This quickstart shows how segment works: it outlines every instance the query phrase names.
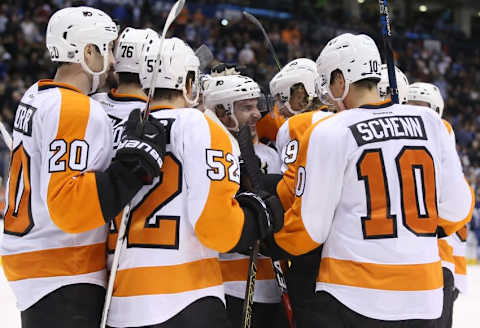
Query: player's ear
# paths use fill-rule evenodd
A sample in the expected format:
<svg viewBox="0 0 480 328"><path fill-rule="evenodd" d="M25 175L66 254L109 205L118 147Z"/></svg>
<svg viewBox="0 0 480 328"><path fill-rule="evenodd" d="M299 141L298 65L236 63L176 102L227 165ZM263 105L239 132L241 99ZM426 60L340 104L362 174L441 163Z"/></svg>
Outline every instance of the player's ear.
<svg viewBox="0 0 480 328"><path fill-rule="evenodd" d="M337 70L333 72L332 73L330 87L332 93L335 98L338 98L342 96L344 92L345 88L345 79L341 71Z"/></svg>

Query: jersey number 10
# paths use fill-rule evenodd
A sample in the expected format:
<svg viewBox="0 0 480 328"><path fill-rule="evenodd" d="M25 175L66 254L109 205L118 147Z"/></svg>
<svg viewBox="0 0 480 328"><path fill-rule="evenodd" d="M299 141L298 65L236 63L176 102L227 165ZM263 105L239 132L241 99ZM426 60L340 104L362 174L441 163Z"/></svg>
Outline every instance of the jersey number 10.
<svg viewBox="0 0 480 328"><path fill-rule="evenodd" d="M398 177L400 193L402 223L410 231L418 236L432 237L436 236L438 217L434 162L431 155L425 147L404 146L395 159ZM370 149L364 151L357 163L357 178L365 183L367 206L367 215L361 218L364 239L397 238L397 215L391 213L391 197L389 193L388 181L385 171L384 161L381 149Z"/></svg>

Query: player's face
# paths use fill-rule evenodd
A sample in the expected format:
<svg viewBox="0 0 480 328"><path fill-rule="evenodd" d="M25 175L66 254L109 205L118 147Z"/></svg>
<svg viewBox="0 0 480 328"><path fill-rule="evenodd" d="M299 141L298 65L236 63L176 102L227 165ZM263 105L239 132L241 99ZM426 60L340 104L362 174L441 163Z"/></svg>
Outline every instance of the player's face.
<svg viewBox="0 0 480 328"><path fill-rule="evenodd" d="M302 86L298 86L300 87L295 88L292 93L290 99L290 104L293 111L299 112L304 110L308 105L308 95L304 87Z"/></svg>
<svg viewBox="0 0 480 328"><path fill-rule="evenodd" d="M283 116L286 118L293 116L293 115L288 109L286 105L286 102L284 102L280 99L280 95L276 95L278 96L275 96L275 103L277 104L278 112Z"/></svg>
<svg viewBox="0 0 480 328"><path fill-rule="evenodd" d="M234 103L234 114L238 122L240 129L245 125L249 126L252 134L254 134L256 130L256 125L258 121L261 117L258 107L258 99L249 99L245 100L241 100Z"/></svg>

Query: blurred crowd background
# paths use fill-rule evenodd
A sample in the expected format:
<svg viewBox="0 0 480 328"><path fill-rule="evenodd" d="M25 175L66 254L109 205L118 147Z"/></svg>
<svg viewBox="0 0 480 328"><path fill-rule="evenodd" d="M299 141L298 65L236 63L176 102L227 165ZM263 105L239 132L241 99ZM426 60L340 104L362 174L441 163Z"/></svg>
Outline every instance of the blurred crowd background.
<svg viewBox="0 0 480 328"><path fill-rule="evenodd" d="M330 10L324 5L327 0L306 1L298 0L294 8L286 13L270 10L276 4L281 7L282 1L251 2L247 1L190 1L177 20L171 34L184 39L195 49L202 44L209 45L218 61L243 65L250 76L265 86L276 71L261 34L254 25L243 19L238 7L230 7L226 3L234 3L238 5L264 6L266 11L257 13L269 34L282 64L299 57L307 57L315 60L326 42L337 34L346 32L365 33L374 38L381 48L381 38L377 11L367 10L361 12L360 17L352 17L349 12L336 7ZM452 22L447 11L438 16L433 15L417 16L413 20L393 21L394 47L397 64L406 74L411 83L418 81L435 83L441 90L446 101L445 118L452 123L456 134L457 148L468 180L476 192L477 203L471 229L476 231L480 241L480 115L480 44L477 33L468 39ZM45 44L45 32L49 17L60 8L81 3L107 11L122 27L129 26L140 28L150 27L160 32L172 2L157 0L98 0L76 1L50 0L3 1L0 5L0 118L10 130L16 108L25 90L39 79L52 78L54 73ZM9 153L3 143L0 147L0 179L5 183Z"/></svg>

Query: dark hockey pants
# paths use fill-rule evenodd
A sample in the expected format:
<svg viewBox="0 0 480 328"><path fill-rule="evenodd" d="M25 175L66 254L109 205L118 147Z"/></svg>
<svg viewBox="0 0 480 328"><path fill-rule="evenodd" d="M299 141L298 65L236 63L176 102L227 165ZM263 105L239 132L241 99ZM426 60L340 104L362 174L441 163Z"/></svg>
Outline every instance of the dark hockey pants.
<svg viewBox="0 0 480 328"><path fill-rule="evenodd" d="M22 328L86 328L99 327L100 325L105 295L105 289L101 286L90 284L75 284L62 287L46 295L36 303L27 309L21 312L21 316Z"/></svg>

